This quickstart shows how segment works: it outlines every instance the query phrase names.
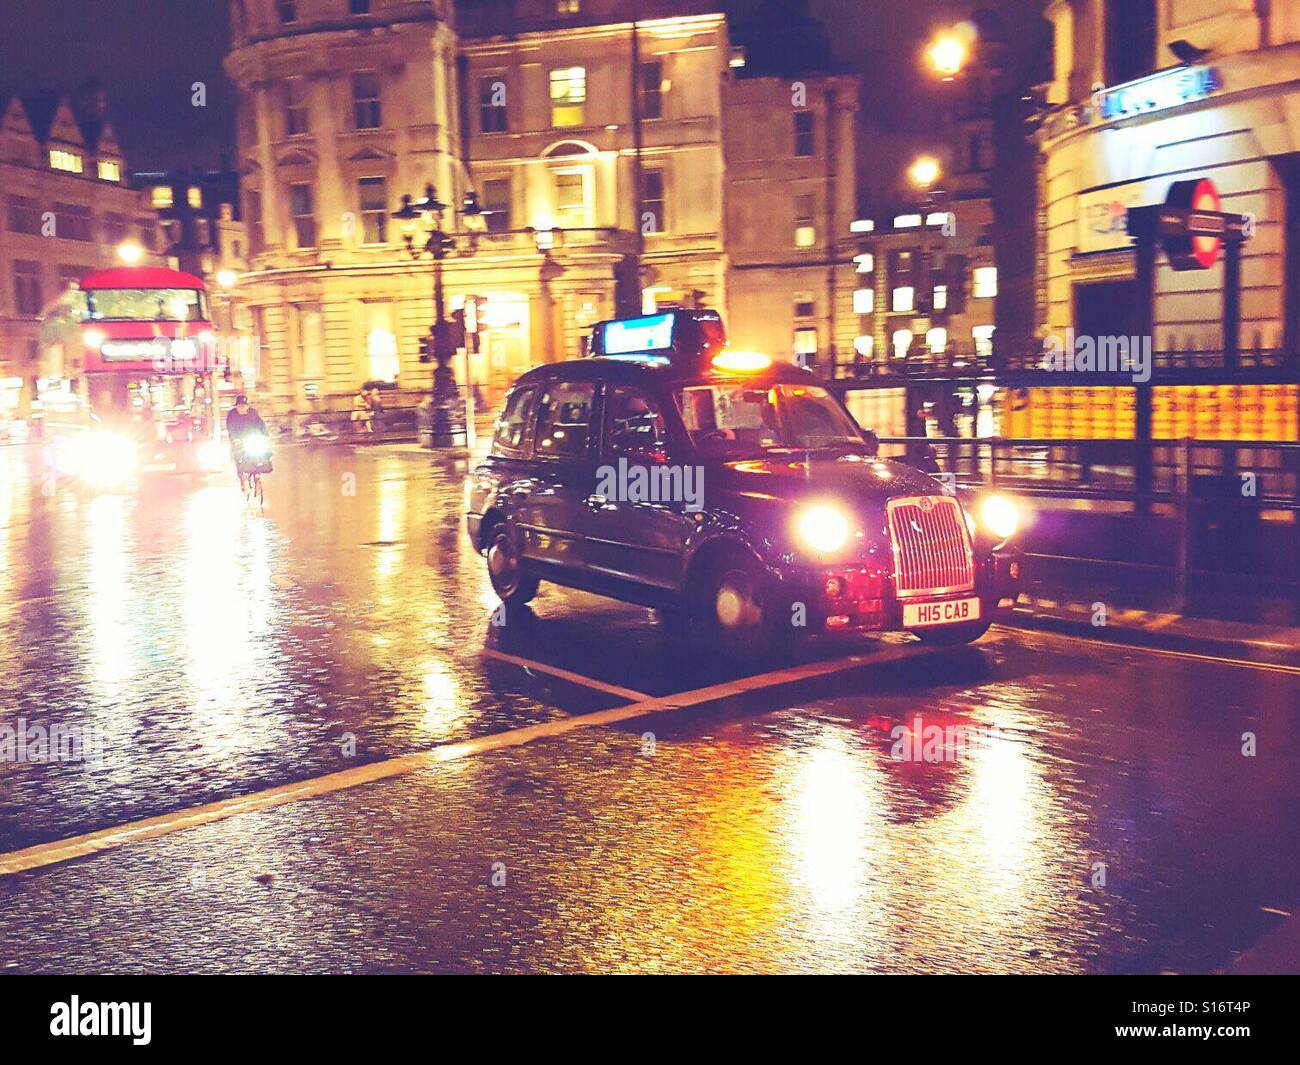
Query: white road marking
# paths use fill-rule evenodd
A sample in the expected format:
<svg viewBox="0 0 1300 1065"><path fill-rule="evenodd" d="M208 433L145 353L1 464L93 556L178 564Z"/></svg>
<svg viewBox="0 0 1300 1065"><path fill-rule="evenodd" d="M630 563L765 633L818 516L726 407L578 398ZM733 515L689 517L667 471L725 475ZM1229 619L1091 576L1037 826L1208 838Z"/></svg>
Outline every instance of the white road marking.
<svg viewBox="0 0 1300 1065"><path fill-rule="evenodd" d="M545 673L573 683L634 701L641 701L650 698L647 694L607 683L557 667L533 660L509 654L490 648L485 647L480 651L480 655L512 664L528 670Z"/></svg>
<svg viewBox="0 0 1300 1065"><path fill-rule="evenodd" d="M885 645L878 652L801 665L668 696L641 699L624 706L545 722L376 762L310 779L57 841L0 854L0 876L34 870L222 820L243 813L269 809L491 751L518 746L581 729L610 725L649 715L683 710L742 694L861 667L878 665L936 653L936 649L917 643Z"/></svg>

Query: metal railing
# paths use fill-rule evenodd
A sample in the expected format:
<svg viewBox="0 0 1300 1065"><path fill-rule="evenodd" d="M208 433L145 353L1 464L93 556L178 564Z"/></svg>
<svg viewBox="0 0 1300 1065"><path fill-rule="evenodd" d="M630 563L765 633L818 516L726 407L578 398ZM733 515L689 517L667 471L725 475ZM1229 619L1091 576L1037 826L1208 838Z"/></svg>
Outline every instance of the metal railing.
<svg viewBox="0 0 1300 1065"><path fill-rule="evenodd" d="M1031 499L1061 501L1067 509L1103 512L1136 520L1173 523L1172 556L1143 567L1171 571L1181 592L1186 592L1192 574L1232 572L1231 566L1214 565L1215 555L1266 555L1274 568L1260 578L1295 585L1300 567L1300 442L1158 440L1145 445L1129 440L1072 440L1053 438L882 437L879 454L912 463L962 487L994 488ZM1259 547L1265 514L1284 553L1277 556ZM1147 450L1154 474L1150 492L1139 492L1137 471ZM1072 559L1118 565L1132 564L1122 560L1097 558L1095 553L1065 554Z"/></svg>

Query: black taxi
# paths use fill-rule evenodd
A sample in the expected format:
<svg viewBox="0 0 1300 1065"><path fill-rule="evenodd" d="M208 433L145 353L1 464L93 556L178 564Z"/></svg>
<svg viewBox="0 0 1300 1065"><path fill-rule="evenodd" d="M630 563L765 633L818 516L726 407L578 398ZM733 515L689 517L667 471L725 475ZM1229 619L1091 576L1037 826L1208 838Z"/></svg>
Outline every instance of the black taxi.
<svg viewBox="0 0 1300 1065"><path fill-rule="evenodd" d="M486 560L491 584L507 608L521 607L548 581L651 607L704 632L726 651L748 656L811 631L910 630L923 640L960 644L976 639L1015 602L1021 575L1014 503L1002 496L979 498L954 491L915 467L879 458L875 435L860 428L836 395L810 370L728 348L720 316L711 311L675 311L597 324L588 357L534 368L519 378L505 400L487 457L471 471L466 487L468 534Z"/></svg>

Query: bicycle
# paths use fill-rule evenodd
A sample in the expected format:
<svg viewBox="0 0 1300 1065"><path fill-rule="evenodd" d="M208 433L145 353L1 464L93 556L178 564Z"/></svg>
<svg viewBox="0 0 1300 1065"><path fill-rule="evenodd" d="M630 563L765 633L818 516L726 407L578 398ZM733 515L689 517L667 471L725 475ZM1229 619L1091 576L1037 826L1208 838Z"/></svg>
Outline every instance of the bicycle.
<svg viewBox="0 0 1300 1065"><path fill-rule="evenodd" d="M240 478L245 507L255 500L259 508L264 507L264 493L262 483L262 476L260 472L254 471L246 473L240 473Z"/></svg>
<svg viewBox="0 0 1300 1065"><path fill-rule="evenodd" d="M237 442L233 448L233 454L244 500L246 506L255 500L259 508L264 507L264 492L262 482L262 475L272 472L273 468L270 453L269 443L264 436L254 435Z"/></svg>

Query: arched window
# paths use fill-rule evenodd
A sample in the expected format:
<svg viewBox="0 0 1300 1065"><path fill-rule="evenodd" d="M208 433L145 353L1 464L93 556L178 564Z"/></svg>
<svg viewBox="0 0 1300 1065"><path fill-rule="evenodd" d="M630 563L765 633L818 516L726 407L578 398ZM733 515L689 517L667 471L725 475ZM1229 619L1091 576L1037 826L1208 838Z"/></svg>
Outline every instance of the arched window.
<svg viewBox="0 0 1300 1065"><path fill-rule="evenodd" d="M1106 82L1112 85L1133 80L1151 72L1156 65L1155 58L1157 19L1156 0L1106 0Z"/></svg>

